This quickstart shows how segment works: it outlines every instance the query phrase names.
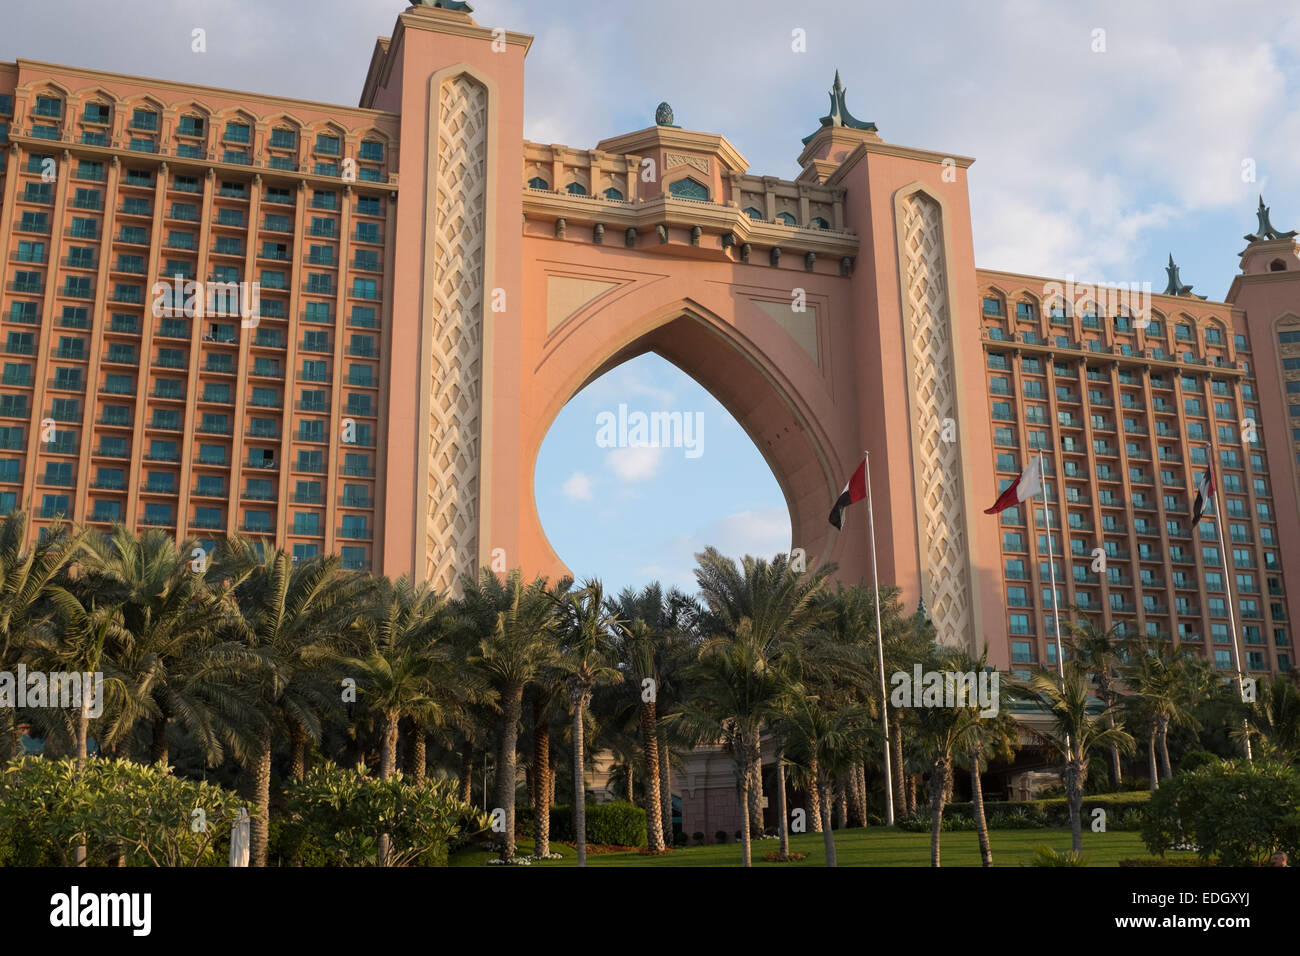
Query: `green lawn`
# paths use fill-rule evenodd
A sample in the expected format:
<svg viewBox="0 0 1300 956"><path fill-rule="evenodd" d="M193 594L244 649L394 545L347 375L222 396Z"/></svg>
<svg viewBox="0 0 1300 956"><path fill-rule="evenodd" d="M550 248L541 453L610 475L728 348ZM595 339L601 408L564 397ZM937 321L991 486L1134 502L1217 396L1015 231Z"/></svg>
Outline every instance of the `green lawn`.
<svg viewBox="0 0 1300 956"><path fill-rule="evenodd" d="M905 832L878 827L837 831L836 842L839 866L929 866L930 834ZM681 849L662 857L629 852L588 855L589 866L738 866L742 852L739 843ZM1069 828L1029 830L995 830L990 833L995 866L1029 864L1037 846L1044 845L1067 852L1071 847ZM1084 857L1091 866L1116 866L1121 859L1149 856L1137 832L1092 833L1086 829L1083 835ZM819 834L792 835L791 850L809 855L798 863L768 863L761 858L778 847L777 840L754 841L753 852L755 866L824 866L823 837ZM979 866L981 861L975 832L951 832L942 834L942 863L946 866ZM477 848L467 848L452 856L450 866L483 866L492 855ZM563 860L536 862L529 867L574 866L577 852L570 846L552 843L552 851L565 854ZM519 855L531 854L534 845L530 840L519 841ZM1194 858L1188 851L1168 854L1172 858Z"/></svg>

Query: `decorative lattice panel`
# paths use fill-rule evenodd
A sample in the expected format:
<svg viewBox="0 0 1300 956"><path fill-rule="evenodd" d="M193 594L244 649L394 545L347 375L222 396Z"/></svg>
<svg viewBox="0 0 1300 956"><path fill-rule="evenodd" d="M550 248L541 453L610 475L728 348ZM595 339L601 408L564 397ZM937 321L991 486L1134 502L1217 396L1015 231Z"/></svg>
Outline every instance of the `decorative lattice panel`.
<svg viewBox="0 0 1300 956"><path fill-rule="evenodd" d="M441 590L454 590L460 573L475 570L478 558L478 504L481 452L482 402L482 349L488 126L488 97L486 88L465 74L443 82L439 88L435 222L428 224L434 251L432 329L431 393L429 431L426 573L431 583Z"/></svg>
<svg viewBox="0 0 1300 956"><path fill-rule="evenodd" d="M967 646L973 639L967 528L961 476L960 447L952 428L945 429L945 421L957 421L957 395L943 242L942 217L938 204L919 192L908 198L903 205L903 249L904 294L910 307L911 399L917 459L913 465L919 477L917 507L925 598L940 641Z"/></svg>

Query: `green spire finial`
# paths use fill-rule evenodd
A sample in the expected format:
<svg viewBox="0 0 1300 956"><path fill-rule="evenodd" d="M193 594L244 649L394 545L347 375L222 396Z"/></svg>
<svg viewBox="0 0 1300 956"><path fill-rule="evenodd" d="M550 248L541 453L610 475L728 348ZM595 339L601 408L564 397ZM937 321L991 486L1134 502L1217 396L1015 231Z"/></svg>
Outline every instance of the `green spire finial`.
<svg viewBox="0 0 1300 956"><path fill-rule="evenodd" d="M1293 230L1284 233L1273 227L1270 221L1269 209L1263 202L1261 194L1257 211L1258 225L1256 233L1245 235L1245 239L1250 242L1255 242L1273 239L1289 239L1297 235L1297 231Z"/></svg>
<svg viewBox="0 0 1300 956"><path fill-rule="evenodd" d="M840 127L874 132L878 129L873 122L857 120L849 111L846 104L846 91L842 84L838 70L836 70L832 89L829 95L831 103L831 108L828 115L820 119L820 128L831 127ZM806 145L816 134L816 132L801 141Z"/></svg>
<svg viewBox="0 0 1300 956"><path fill-rule="evenodd" d="M1163 295L1186 296L1191 295L1192 286L1182 284L1179 275L1179 269L1170 253L1167 269L1168 283Z"/></svg>

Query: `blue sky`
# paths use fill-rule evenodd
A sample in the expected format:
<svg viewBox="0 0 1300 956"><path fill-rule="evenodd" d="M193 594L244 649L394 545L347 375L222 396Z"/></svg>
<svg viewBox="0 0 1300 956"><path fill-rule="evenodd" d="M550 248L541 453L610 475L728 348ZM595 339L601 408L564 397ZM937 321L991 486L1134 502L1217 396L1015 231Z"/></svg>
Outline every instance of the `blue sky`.
<svg viewBox="0 0 1300 956"><path fill-rule="evenodd" d="M840 70L852 112L876 123L885 141L976 157L970 176L976 256L981 267L1108 282L1148 281L1160 292L1170 251L1197 294L1225 296L1262 191L1279 229L1300 228L1300 185L1291 170L1300 151L1300 111L1292 109L1300 79L1300 21L1287 3L1246 8L1219 2L938 2L888 5L824 0L604 0L477 0L475 19L537 36L528 58L526 136L537 141L581 146L650 124L659 101L670 101L682 126L726 134L756 173L793 178L801 139L816 127L835 68ZM549 435L536 471L539 506L555 547L579 575L599 572L614 587L650 576L689 584L690 550L708 541L730 550L775 551L789 545L783 499L760 456L711 398L674 368L650 356L616 370L565 408ZM70 0L35 5L6 0L0 59L23 57L348 104L358 99L374 37L389 34L403 0L322 0L313 4L246 0ZM622 401L653 411L652 401L705 414L706 453L693 461L678 453L631 463L594 446L594 411ZM189 39L195 25L208 30L208 53L192 54ZM648 470L612 493L618 467ZM795 30L806 34L806 53L791 50ZM579 473L601 494L585 502Z"/></svg>

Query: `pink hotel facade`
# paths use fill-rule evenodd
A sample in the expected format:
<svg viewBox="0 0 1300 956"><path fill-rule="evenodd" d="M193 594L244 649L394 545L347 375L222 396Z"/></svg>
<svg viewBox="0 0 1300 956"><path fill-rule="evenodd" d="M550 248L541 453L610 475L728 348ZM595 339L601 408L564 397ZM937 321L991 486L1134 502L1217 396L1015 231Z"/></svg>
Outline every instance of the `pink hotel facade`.
<svg viewBox="0 0 1300 956"><path fill-rule="evenodd" d="M1176 280L1150 300L1149 319L1052 297L1050 280L975 267L965 157L893 145L849 113L837 77L829 114L804 142L793 181L757 174L724 135L679 128L664 108L653 126L580 148L524 140L524 60L533 38L480 25L457 3L411 6L375 48L356 109L26 61L0 63L0 346L0 508L32 507L35 533L59 515L100 526L160 527L207 542L235 530L263 534L298 555L340 551L349 567L419 575L450 589L461 571L498 562L553 576L564 570L538 520L532 475L540 444L560 408L586 384L625 360L652 349L702 382L744 426L772 468L790 507L794 545L855 581L870 573L860 512L836 533L825 517L863 448L871 450L881 582L898 584L909 607L922 602L945 640L981 646L1000 667L1052 662L1046 533L1022 507L991 518L982 511L1039 450L1048 466L1060 601L1107 625L1170 636L1235 671L1225 601L1237 600L1244 671L1289 671L1300 578L1300 261L1293 238L1262 223L1223 302L1195 298ZM154 313L155 284L179 276L200 282L259 284L257 318ZM1211 522L1188 528L1194 485L1212 461L1226 507L1227 580ZM1105 571L1092 571L1095 548L1108 555Z"/></svg>

